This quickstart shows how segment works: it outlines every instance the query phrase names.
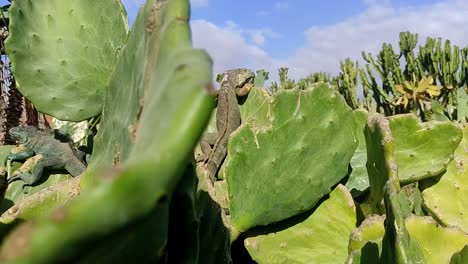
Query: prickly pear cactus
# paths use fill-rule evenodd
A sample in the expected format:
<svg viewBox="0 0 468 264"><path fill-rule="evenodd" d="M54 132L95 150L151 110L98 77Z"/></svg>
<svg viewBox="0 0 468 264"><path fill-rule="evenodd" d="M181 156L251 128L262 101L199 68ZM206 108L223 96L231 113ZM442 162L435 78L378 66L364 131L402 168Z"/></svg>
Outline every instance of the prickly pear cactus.
<svg viewBox="0 0 468 264"><path fill-rule="evenodd" d="M379 263L379 260L382 248L382 239L384 235L385 231L384 224L385 216L372 215L368 217L363 221L359 227L352 230L349 240L348 249L349 256L345 263L349 264L354 263Z"/></svg>
<svg viewBox="0 0 468 264"><path fill-rule="evenodd" d="M370 196L369 200L373 213L378 214L382 214L384 210L381 203L384 196L384 186L389 179L393 177L397 177L397 169L394 157L394 144L390 129L388 120L382 115L378 114L374 114L369 116L365 129L365 133L367 153L368 160L366 165L369 177L370 189Z"/></svg>
<svg viewBox="0 0 468 264"><path fill-rule="evenodd" d="M405 216L403 207L409 207L406 203L406 196L400 192L400 185L398 175L398 169L395 157L395 146L388 119L377 113L369 117L365 130L367 153L368 160L367 165L369 176L371 194L371 205L374 212L382 214L380 201L383 197L386 217L385 224L385 232L382 243L382 257L392 263L423 263L424 258L418 245L410 236L405 225Z"/></svg>
<svg viewBox="0 0 468 264"><path fill-rule="evenodd" d="M264 87L265 83L269 78L269 73L262 69L263 70L260 70L256 71L255 79L254 82L254 86L257 87Z"/></svg>
<svg viewBox="0 0 468 264"><path fill-rule="evenodd" d="M449 263L452 255L462 250L465 245L468 245L468 235L458 228L444 228L438 225L435 220L430 217L423 217L411 216L406 219L406 225L410 235L420 246L424 255L427 264L436 264Z"/></svg>
<svg viewBox="0 0 468 264"><path fill-rule="evenodd" d="M454 154L454 158L448 166L447 170L440 179L438 183L429 188L425 189L422 193L425 207L438 219L446 226L452 226L461 228L463 231L468 233L468 218L465 216L468 215L468 210L466 203L468 200L468 126L465 126L463 139Z"/></svg>
<svg viewBox="0 0 468 264"><path fill-rule="evenodd" d="M468 245L466 245L462 250L454 254L450 260L450 264L463 264L468 263Z"/></svg>
<svg viewBox="0 0 468 264"><path fill-rule="evenodd" d="M12 62L12 67L20 92L33 103L39 111L49 114L62 120L80 121L99 114L102 109L105 90L111 74L116 64L118 55L124 47L127 37L128 29L126 13L120 1L116 0L102 0L98 1L88 0L75 1L71 0L24 0L12 2L10 9L10 35L6 42L7 51Z"/></svg>
<svg viewBox="0 0 468 264"><path fill-rule="evenodd" d="M254 117L245 112L242 116L243 125L231 135L228 144L228 154L225 171L229 195L229 207L233 226L240 231L244 231L252 227L277 222L310 209L324 196L330 192L330 188L341 180L348 173L348 165L357 145L356 130L352 111L346 104L343 98L326 84L321 84L307 90L281 90L272 97L260 93L249 95L245 108L252 106L257 110ZM260 207L257 202L264 201ZM254 101L255 96L258 101Z"/></svg>
<svg viewBox="0 0 468 264"><path fill-rule="evenodd" d="M445 170L452 159L452 155L462 139L462 131L456 124L449 122L444 122L434 121L423 123L419 123L417 118L412 114L389 116L391 132L395 142L395 158L399 171L398 170L400 181L403 183L411 182L440 174Z"/></svg>
<svg viewBox="0 0 468 264"><path fill-rule="evenodd" d="M359 143L353 156L350 162L351 168L352 166L352 171L346 184L346 187L351 190L352 196L357 195L369 188L369 179L366 168L367 156L366 144L364 134L364 130L367 120L368 116L368 112L363 109L358 109L353 111L356 123L357 129L357 135Z"/></svg>
<svg viewBox="0 0 468 264"><path fill-rule="evenodd" d="M411 215L405 219L405 225L411 238L418 244L424 257L424 262L428 264L439 264L443 263L448 264L460 264L466 262L454 262L457 261L463 261L466 256L464 245L468 244L468 235L457 228L445 228L438 225L435 220L430 217L422 217ZM355 263L388 263L388 259L381 258L382 246L382 240L385 232L384 225L385 216L373 216L368 218L362 223L360 227L354 230L351 236L349 245L350 255L346 263L348 264Z"/></svg>
<svg viewBox="0 0 468 264"><path fill-rule="evenodd" d="M339 185L330 194L330 198L326 200L321 204L312 212L307 213L307 216L301 216L286 223L278 230L272 230L266 234L257 235L247 238L244 243L252 258L259 263L343 263L347 257L347 248L349 235L356 223L355 209L352 197L347 189L343 185Z"/></svg>
<svg viewBox="0 0 468 264"><path fill-rule="evenodd" d="M4 239L0 253L0 260L21 263L46 263L69 262L78 258L86 263L104 263L127 262L137 259L155 263L164 255L163 249L166 244L170 197L184 171L187 160L208 120L211 111L212 99L203 88L211 82L211 60L206 52L191 48L189 21L189 2L185 0L156 1L149 0L140 11L130 35L127 47L121 56L109 84L99 134L96 139L91 165L81 180L85 184L79 197L54 210L46 216L19 225ZM19 240L29 242L18 247ZM94 244L91 251L88 243ZM104 254L111 251L115 254Z"/></svg>

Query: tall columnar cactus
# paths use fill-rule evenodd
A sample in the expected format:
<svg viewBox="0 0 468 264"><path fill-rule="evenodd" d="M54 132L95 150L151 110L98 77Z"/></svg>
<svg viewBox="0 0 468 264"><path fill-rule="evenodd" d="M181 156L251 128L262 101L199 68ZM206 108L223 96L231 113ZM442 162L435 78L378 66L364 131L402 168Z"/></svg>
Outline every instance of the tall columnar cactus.
<svg viewBox="0 0 468 264"><path fill-rule="evenodd" d="M297 82L297 88L302 90L306 89L310 87L314 84L318 82L332 83L336 86L336 80L331 78L330 74L323 72L314 72L301 79Z"/></svg>
<svg viewBox="0 0 468 264"><path fill-rule="evenodd" d="M360 105L357 96L357 80L359 70L359 66L358 62L353 62L350 58L346 58L345 60L340 63L341 72L337 79L337 87L339 91L345 98L349 106L353 109L357 109Z"/></svg>
<svg viewBox="0 0 468 264"><path fill-rule="evenodd" d="M49 114L63 120L80 121L99 114L102 109L104 95L109 78L115 66L118 56L124 47L127 37L128 29L126 13L120 1L114 0L103 0L98 2L91 0L80 1L44 0L25 0L13 2L10 8L10 28L11 34L6 42L7 51L12 61L12 67L20 92L35 105L39 111Z"/></svg>
<svg viewBox="0 0 468 264"><path fill-rule="evenodd" d="M418 55L414 54L418 39L418 35L407 32L401 32L399 44L400 52L395 52L390 44L384 43L381 50L377 55L376 61L369 52L369 55L363 52L362 56L367 63L365 69L358 69L363 88L365 99L371 92L376 105L376 111L387 116L397 114L410 112L414 109L418 109L418 116L423 120L430 120L439 105L445 110L441 112L451 120L457 119L465 123L466 115L466 85L467 51L451 44L447 39L442 46L442 39L427 38L425 45L419 46ZM406 93L396 87L411 83L416 84L421 81L430 79L434 80L433 84L442 88L438 93L425 93L422 86L415 89L421 92L422 105L415 104L408 107L396 101ZM381 79L383 85L379 85L374 73ZM404 65L400 66L402 55L405 59ZM366 102L365 106L371 111L371 105Z"/></svg>
<svg viewBox="0 0 468 264"><path fill-rule="evenodd" d="M425 75L420 71L420 67L418 67L414 52L413 51L417 45L418 39L418 34L412 34L409 32L401 32L399 36L400 38L399 43L400 51L405 58L406 62L405 68L403 73L405 80L411 80L415 75L419 80Z"/></svg>
<svg viewBox="0 0 468 264"><path fill-rule="evenodd" d="M396 113L394 108L392 105L393 97L395 93L393 86L403 81L403 76L399 60L400 56L395 52L390 44L385 43L382 45L382 49L377 56L377 62L370 53L366 54L364 51L362 54L363 58L368 64L366 66L367 71L361 71L360 75L364 86L369 87L365 89L372 89L374 99L376 103L376 110L381 113L383 113L388 116ZM382 85L380 87L375 80L373 69L377 73L382 81Z"/></svg>
<svg viewBox="0 0 468 264"><path fill-rule="evenodd" d="M173 0L163 1L149 0L140 11L129 38L128 45L119 58L116 68L113 72L106 97L102 120L91 163L85 176L83 189L79 197L33 222L26 222L15 228L3 242L0 254L2 261L10 260L14 263L36 263L67 262L78 259L84 262L104 263L127 262L135 259L156 261L162 257L167 238L168 213L171 195L183 173L187 159L208 120L211 111L212 99L203 88L211 83L211 60L205 52L191 48L189 21L189 2L185 0ZM29 242L17 247L19 240ZM91 251L88 243L94 244ZM104 254L112 250L113 254Z"/></svg>

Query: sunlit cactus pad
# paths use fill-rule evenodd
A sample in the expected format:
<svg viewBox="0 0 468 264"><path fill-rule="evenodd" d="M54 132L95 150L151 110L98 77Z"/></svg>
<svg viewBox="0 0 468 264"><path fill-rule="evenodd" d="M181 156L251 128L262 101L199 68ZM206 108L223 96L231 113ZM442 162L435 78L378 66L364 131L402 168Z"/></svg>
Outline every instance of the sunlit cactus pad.
<svg viewBox="0 0 468 264"><path fill-rule="evenodd" d="M6 44L8 53L12 61L13 71L21 93L26 97L41 111L62 120L80 121L99 114L102 110L104 94L110 76L115 66L118 56L124 48L127 40L128 27L126 12L119 0L82 0L78 1L68 0L23 0L13 2L10 8L10 29L11 33Z"/></svg>

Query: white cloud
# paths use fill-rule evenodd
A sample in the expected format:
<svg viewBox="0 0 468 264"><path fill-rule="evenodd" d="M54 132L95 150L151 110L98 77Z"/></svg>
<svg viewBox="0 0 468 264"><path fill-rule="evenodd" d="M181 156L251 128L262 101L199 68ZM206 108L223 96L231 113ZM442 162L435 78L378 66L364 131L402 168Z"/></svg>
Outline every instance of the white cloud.
<svg viewBox="0 0 468 264"><path fill-rule="evenodd" d="M368 6L387 6L391 4L391 0L363 0L364 4L366 4Z"/></svg>
<svg viewBox="0 0 468 264"><path fill-rule="evenodd" d="M450 39L452 43L463 47L468 45L468 0L451 0L421 7L394 8L388 0L383 4L370 0L363 0L369 3L368 8L360 14L331 25L310 27L304 32L305 44L293 51L288 58L281 60L276 59L266 52L262 47L266 41L275 41L275 37L269 34L267 29L259 29L255 30L243 29L233 22L228 22L223 28L204 20L193 21L192 26L195 46L207 49L215 61L215 72L220 72L226 69L237 67L250 67L256 69L264 68L270 71L271 78L275 81L278 67L285 66L290 68L290 76L294 78L302 77L312 72L325 71L334 74L339 72L339 61L349 57L362 62L361 55L362 51L370 52L374 54L379 51L383 42L390 42L398 52L398 37L400 31L408 31L419 34L419 44L424 44L427 36Z"/></svg>
<svg viewBox="0 0 468 264"><path fill-rule="evenodd" d="M259 46L263 46L264 45L266 40L269 39L274 39L282 37L279 33L275 32L268 28L263 28L261 29L247 30L247 31L250 36L253 43Z"/></svg>
<svg viewBox="0 0 468 264"><path fill-rule="evenodd" d="M363 50L374 54L379 51L383 42L391 43L395 50L399 51L398 44L399 32L408 31L419 34L418 44L423 44L428 36L450 39L452 43L463 46L468 45L468 18L466 14L468 10L468 2L453 0L439 3L425 7L397 9L386 6L371 6L363 13L337 24L320 27L312 27L305 31L306 44L295 51L294 55L288 58L285 64L290 67L294 77L299 77L315 71L324 71L335 73L339 72L339 61L348 57L361 60L361 54Z"/></svg>
<svg viewBox="0 0 468 264"><path fill-rule="evenodd" d="M261 10L257 12L256 11L256 16L263 17L263 16L267 16L271 13L270 12L265 10Z"/></svg>
<svg viewBox="0 0 468 264"><path fill-rule="evenodd" d="M277 1L276 3L275 1L274 7L279 10L284 10L288 8L289 6L288 2L284 1Z"/></svg>
<svg viewBox="0 0 468 264"><path fill-rule="evenodd" d="M190 0L191 6L191 7L196 8L208 7L209 3L209 1L207 0Z"/></svg>
<svg viewBox="0 0 468 264"><path fill-rule="evenodd" d="M255 43L255 36L252 44L248 40L248 36L252 37L252 33L260 34L263 40L257 39L257 42L263 42L266 38L279 37L277 33L267 29L251 30L241 29L238 25L231 21L227 21L224 27L220 27L205 20L194 20L191 24L193 34L193 43L194 47L206 49L214 60L214 73L220 73L228 69L242 67L248 67L254 69L266 68L270 71L276 71L276 65L273 60L259 45Z"/></svg>

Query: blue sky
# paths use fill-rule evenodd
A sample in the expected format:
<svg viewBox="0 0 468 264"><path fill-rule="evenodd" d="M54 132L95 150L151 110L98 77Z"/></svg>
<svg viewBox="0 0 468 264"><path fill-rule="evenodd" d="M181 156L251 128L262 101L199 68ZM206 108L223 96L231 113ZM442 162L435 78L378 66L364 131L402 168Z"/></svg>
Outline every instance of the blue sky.
<svg viewBox="0 0 468 264"><path fill-rule="evenodd" d="M328 25L338 23L349 17L357 15L368 7L365 1L359 0L335 0L321 1L301 0L279 1L259 0L243 1L211 0L208 5L202 8L192 8L192 20L202 19L210 21L215 24L221 25L228 21L232 21L237 24L240 28L266 28L278 34L277 37L273 37L273 40L266 42L263 46L266 51L278 58L285 58L295 49L301 46L304 41L304 31L313 25L318 26ZM394 6L399 7L405 5L417 6L422 4L426 4L437 1L425 0L408 0L404 1L393 1Z"/></svg>
<svg viewBox="0 0 468 264"><path fill-rule="evenodd" d="M290 77L297 79L313 72L323 71L335 74L339 72L339 63L347 57L362 63L361 51L377 53L383 42L389 42L398 50L398 34L402 31L410 31L419 34L419 43L423 43L427 36L449 39L455 44L465 47L468 43L468 0L322 0L318 1L308 0L239 0L235 1L219 0L191 0L191 22L193 46L207 50L214 62L214 72L218 73L231 68L244 67L255 69L265 69L270 71L271 79L276 80L278 67L290 67ZM144 0L121 0L127 10L131 24ZM0 0L0 5L7 2Z"/></svg>
<svg viewBox="0 0 468 264"><path fill-rule="evenodd" d="M339 72L339 63L347 57L362 63L361 51L377 53L385 41L397 48L399 31L409 31L419 34L419 42L423 44L426 37L440 37L460 46L468 46L468 0L330 0L326 1L296 0L279 0L275 1L257 0L244 1L210 0L191 0L192 8L191 24L193 36L193 46L208 50L214 61L214 72L218 73L230 68L243 67L269 70L271 79L277 80L277 68L288 67L292 78L297 79L313 72L323 71L335 74ZM131 18L136 11L137 4L144 0L123 0Z"/></svg>

